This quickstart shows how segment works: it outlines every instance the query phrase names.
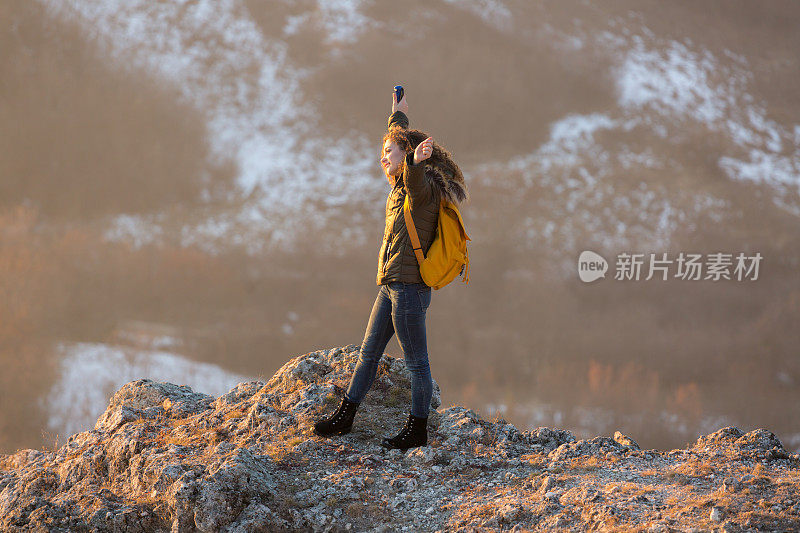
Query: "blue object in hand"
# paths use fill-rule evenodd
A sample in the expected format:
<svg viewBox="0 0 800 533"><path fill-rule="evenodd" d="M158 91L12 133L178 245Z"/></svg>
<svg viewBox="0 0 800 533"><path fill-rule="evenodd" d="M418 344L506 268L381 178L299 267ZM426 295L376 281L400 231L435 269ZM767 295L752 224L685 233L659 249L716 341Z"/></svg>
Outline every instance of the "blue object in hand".
<svg viewBox="0 0 800 533"><path fill-rule="evenodd" d="M394 89L396 96L396 102L400 102L404 95L404 90L402 86L398 85L394 87Z"/></svg>

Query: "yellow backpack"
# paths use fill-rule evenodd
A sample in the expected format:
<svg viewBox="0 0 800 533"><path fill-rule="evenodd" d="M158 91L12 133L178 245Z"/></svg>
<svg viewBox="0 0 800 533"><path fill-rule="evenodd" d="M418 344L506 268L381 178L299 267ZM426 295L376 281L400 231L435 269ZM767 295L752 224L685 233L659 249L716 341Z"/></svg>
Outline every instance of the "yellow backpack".
<svg viewBox="0 0 800 533"><path fill-rule="evenodd" d="M423 254L421 246L411 214L408 194L403 205L406 226L420 267L420 274L425 284L437 290L448 284L457 276L463 272L462 282L469 283L469 261L466 241L471 240L466 233L461 215L456 205L448 200L442 199L440 203L438 222L435 237L427 253L427 257Z"/></svg>

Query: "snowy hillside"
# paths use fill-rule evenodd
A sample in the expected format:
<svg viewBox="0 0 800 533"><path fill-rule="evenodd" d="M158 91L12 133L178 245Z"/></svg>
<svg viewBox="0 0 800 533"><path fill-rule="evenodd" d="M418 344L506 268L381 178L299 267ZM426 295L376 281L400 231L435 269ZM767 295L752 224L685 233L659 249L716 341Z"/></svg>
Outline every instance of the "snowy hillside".
<svg viewBox="0 0 800 533"><path fill-rule="evenodd" d="M290 249L295 240L335 222L342 239L317 239L324 252L341 254L376 241L386 183L377 164L377 139L388 113L391 85L408 80L412 124L435 132L462 162L469 184L478 191L476 206L464 210L468 224L473 221L475 242L491 238L521 240L565 259L586 246L610 249L637 246L665 250L678 227L693 228L704 218L724 223L726 217L737 218L750 193L737 192L742 182L759 187L790 225L800 216L800 122L775 118L770 102L753 91L758 61L724 47L713 51L691 40L656 34L641 17L595 6L580 9L569 19L560 7L550 10L500 1L412 3L403 17L369 1L255 3L242 0L179 2L45 2L54 18L79 20L112 62L158 74L206 116L214 159L235 161L239 173L228 208L198 212L193 220L169 221L167 216L120 215L109 222L107 237L145 243L179 230L180 241L213 249L240 244L255 252L264 248ZM419 55L428 40L435 48L449 22L475 34L474 45L453 33L460 54L472 56L476 69L458 71L453 87L423 86L424 76L398 57ZM504 114L511 105L520 129L526 123L544 134L525 137L515 146L492 147L492 139L504 136L493 124L469 122L472 117L450 112L474 109L477 103ZM493 69L510 77L495 89L482 66L491 55L501 60ZM510 202L519 218L501 227L492 222ZM464 59L439 57L444 70L455 69ZM447 105L435 112L434 94L448 94ZM497 41L497 50L486 50L482 40L488 35ZM486 134L467 136L454 130L486 130ZM541 75L549 78L526 88L525 82ZM498 101L482 100L494 91Z"/></svg>

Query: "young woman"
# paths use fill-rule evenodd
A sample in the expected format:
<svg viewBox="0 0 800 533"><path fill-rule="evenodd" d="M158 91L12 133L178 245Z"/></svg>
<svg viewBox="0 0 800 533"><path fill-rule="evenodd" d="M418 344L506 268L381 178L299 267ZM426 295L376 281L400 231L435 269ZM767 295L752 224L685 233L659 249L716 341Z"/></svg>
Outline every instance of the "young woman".
<svg viewBox="0 0 800 533"><path fill-rule="evenodd" d="M398 103L393 92L392 112L388 124L389 128L383 139L383 150L380 162L387 179L392 187L387 200L384 239L379 253L377 279L380 288L373 306L355 370L341 404L333 414L316 422L314 430L320 436L340 435L350 432L356 410L373 383L379 361L389 340L396 332L411 379L411 413L399 435L382 440L383 447L403 449L427 445L427 421L432 393L432 382L428 358L425 321L426 311L431 301L431 288L424 283L420 275L419 266L405 223L403 208L405 197L409 195L410 209L422 249L426 253L434 239L438 221L439 204L442 197L457 203L468 198L463 175L449 153L424 132L408 129L407 104L404 96Z"/></svg>

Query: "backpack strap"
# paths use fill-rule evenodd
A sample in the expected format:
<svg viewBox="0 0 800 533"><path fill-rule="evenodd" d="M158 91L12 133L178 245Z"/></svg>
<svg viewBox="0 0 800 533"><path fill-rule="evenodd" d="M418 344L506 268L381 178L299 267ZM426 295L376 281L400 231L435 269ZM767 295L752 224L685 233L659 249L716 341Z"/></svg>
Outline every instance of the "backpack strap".
<svg viewBox="0 0 800 533"><path fill-rule="evenodd" d="M408 233L412 243L413 249L419 265L421 266L425 258L422 250L420 241L411 215L408 194L406 194L404 205L404 218Z"/></svg>
<svg viewBox="0 0 800 533"><path fill-rule="evenodd" d="M468 249L466 249L465 266L464 274L462 278L462 282L469 283L469 264Z"/></svg>

